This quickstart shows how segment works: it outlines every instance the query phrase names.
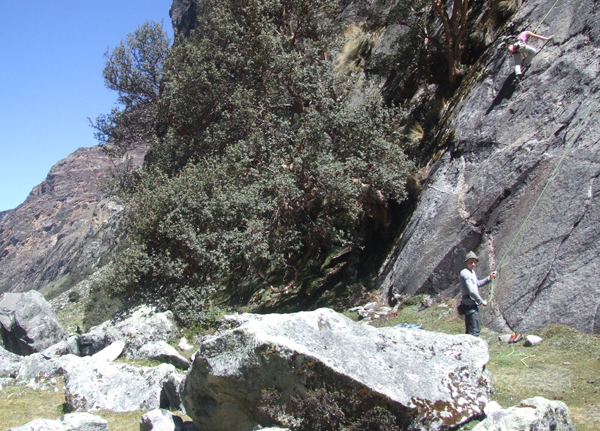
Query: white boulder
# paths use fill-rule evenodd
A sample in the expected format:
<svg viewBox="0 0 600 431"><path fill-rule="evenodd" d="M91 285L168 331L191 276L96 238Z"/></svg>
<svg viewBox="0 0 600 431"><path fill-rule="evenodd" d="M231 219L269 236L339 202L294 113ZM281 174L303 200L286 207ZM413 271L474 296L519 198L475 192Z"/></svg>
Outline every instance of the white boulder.
<svg viewBox="0 0 600 431"><path fill-rule="evenodd" d="M157 341L148 343L142 346L136 354L136 357L142 359L149 359L171 364L181 369L186 370L190 367L190 362L184 357L173 347L164 341Z"/></svg>
<svg viewBox="0 0 600 431"><path fill-rule="evenodd" d="M9 351L21 355L29 355L43 350L65 339L65 333L50 305L39 292L33 290L22 293L4 293L0 301L0 329L5 348Z"/></svg>
<svg viewBox="0 0 600 431"><path fill-rule="evenodd" d="M190 344L186 338L187 337L182 337L178 345L179 349L183 350L184 351L188 351L193 349L193 345Z"/></svg>
<svg viewBox="0 0 600 431"><path fill-rule="evenodd" d="M125 358L136 358L137 351L144 345L150 342L165 341L177 335L177 327L171 311L158 312L152 307L144 305L136 308L126 315L117 317L92 328L86 333L80 336L81 355L86 356L93 355L116 341L121 341L125 342L124 353Z"/></svg>
<svg viewBox="0 0 600 431"><path fill-rule="evenodd" d="M347 408L347 414L360 415L374 406L384 405L406 427L434 431L456 426L483 413L491 389L490 376L484 369L489 359L487 344L481 339L467 335L451 335L397 328L377 328L359 324L329 309L320 309L315 311L290 314L255 315L249 314L227 317L239 326L205 340L196 354L185 381L182 398L187 413L199 428L213 431L250 430L259 425L267 426L273 423L258 406L265 403L261 398L263 391L275 388L281 395L278 404L291 406L291 398L322 388L339 393L359 404Z"/></svg>
<svg viewBox="0 0 600 431"><path fill-rule="evenodd" d="M89 411L108 410L116 412L126 412L138 410L149 410L161 407L169 407L167 398L164 393L164 386L171 374L175 373L175 367L168 364L162 364L157 367L136 367L128 365L95 360L89 357L79 358L70 355L64 358L70 358L63 366L65 382L65 395L67 407L73 411Z"/></svg>
<svg viewBox="0 0 600 431"><path fill-rule="evenodd" d="M541 343L543 340L543 338L535 335L527 335L525 339L524 346L527 347L531 347Z"/></svg>
<svg viewBox="0 0 600 431"><path fill-rule="evenodd" d="M505 409L497 410L492 412L481 422L471 429L474 431L497 431L520 430L551 431L576 431L570 419L567 406L562 401L553 401L540 397L535 397L522 401L519 405Z"/></svg>

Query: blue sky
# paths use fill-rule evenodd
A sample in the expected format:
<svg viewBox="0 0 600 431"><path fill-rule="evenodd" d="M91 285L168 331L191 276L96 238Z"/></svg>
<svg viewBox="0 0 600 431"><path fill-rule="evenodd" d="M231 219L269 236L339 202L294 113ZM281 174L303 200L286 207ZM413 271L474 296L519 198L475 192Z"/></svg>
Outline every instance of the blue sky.
<svg viewBox="0 0 600 431"><path fill-rule="evenodd" d="M168 12L173 0L104 0L100 1L82 0L38 0L16 1L0 0L0 211L14 208L23 202L33 187L43 180L53 165L80 147L89 147L97 144L87 118L95 118L100 114L109 112L116 102L116 94L105 87L102 74L106 49L111 49L146 20L161 21L172 38L172 27Z"/></svg>

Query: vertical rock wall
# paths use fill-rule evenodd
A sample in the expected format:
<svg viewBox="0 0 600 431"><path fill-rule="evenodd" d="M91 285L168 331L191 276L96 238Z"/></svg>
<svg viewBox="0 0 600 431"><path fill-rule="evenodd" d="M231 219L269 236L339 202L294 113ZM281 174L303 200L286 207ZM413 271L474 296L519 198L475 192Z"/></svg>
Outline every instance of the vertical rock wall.
<svg viewBox="0 0 600 431"><path fill-rule="evenodd" d="M552 323L568 324L582 331L600 333L600 218L599 188L600 162L600 80L600 15L598 3L591 0L531 0L523 5L515 17L514 26L496 41L463 82L442 134L450 143L433 166L417 207L396 249L381 273L380 286L382 296L389 299L393 294L438 293L448 296L458 293L457 279L466 252L473 250L482 257L477 273L482 277L499 265L500 276L495 284L483 288L484 297L493 294L492 305L483 313L484 322L497 329L526 331ZM529 39L539 52L520 81L516 79L507 47L523 29L556 36L551 42Z"/></svg>

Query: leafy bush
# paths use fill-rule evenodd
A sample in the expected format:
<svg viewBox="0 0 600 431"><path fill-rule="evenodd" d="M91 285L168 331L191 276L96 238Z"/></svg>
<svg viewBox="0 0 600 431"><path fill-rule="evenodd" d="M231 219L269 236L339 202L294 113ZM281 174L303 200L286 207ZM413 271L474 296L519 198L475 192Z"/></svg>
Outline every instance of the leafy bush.
<svg viewBox="0 0 600 431"><path fill-rule="evenodd" d="M145 168L121 181L131 209L125 224L133 246L120 256L107 282L114 294L124 298L158 299L186 322L203 317L194 314L209 307L213 299L247 298L262 285L295 282L309 262L319 261L336 249L351 247L359 250L365 239L364 221L372 216L373 208L390 199L403 200L405 178L413 167L404 153L399 129L403 113L384 106L377 86L360 74L341 74L334 72L334 60L340 44L341 28L332 21L343 5L338 1L278 0L206 1L195 34L177 41L164 65L160 105L166 119L153 143Z"/></svg>
<svg viewBox="0 0 600 431"><path fill-rule="evenodd" d="M118 92L118 103L123 107L114 107L109 115L100 115L92 125L96 130L96 137L102 144L111 143L104 148L119 155L131 147L149 141L154 134L159 115L158 103L159 99L163 65L169 51L170 40L160 23L146 21L115 48L111 52L107 51L104 56L106 60L103 75L106 87Z"/></svg>
<svg viewBox="0 0 600 431"><path fill-rule="evenodd" d="M322 388L307 391L301 396L292 397L288 406L282 404L282 394L274 388L261 392L261 401L263 405L260 409L272 423L297 431L336 431L340 430L353 431L398 431L402 429L400 423L404 424L404 417L397 419L392 412L381 406L369 407L370 400L362 399L360 392L344 392Z"/></svg>

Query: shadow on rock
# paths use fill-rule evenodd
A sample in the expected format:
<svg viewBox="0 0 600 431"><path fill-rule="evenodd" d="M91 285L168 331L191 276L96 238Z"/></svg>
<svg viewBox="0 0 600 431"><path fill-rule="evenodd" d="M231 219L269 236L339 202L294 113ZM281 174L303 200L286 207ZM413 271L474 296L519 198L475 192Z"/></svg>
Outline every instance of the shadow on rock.
<svg viewBox="0 0 600 431"><path fill-rule="evenodd" d="M519 81L514 73L511 73L507 78L504 83L488 110L486 112L486 116L497 106L501 104L503 100L507 100L511 98L513 94L520 82Z"/></svg>

